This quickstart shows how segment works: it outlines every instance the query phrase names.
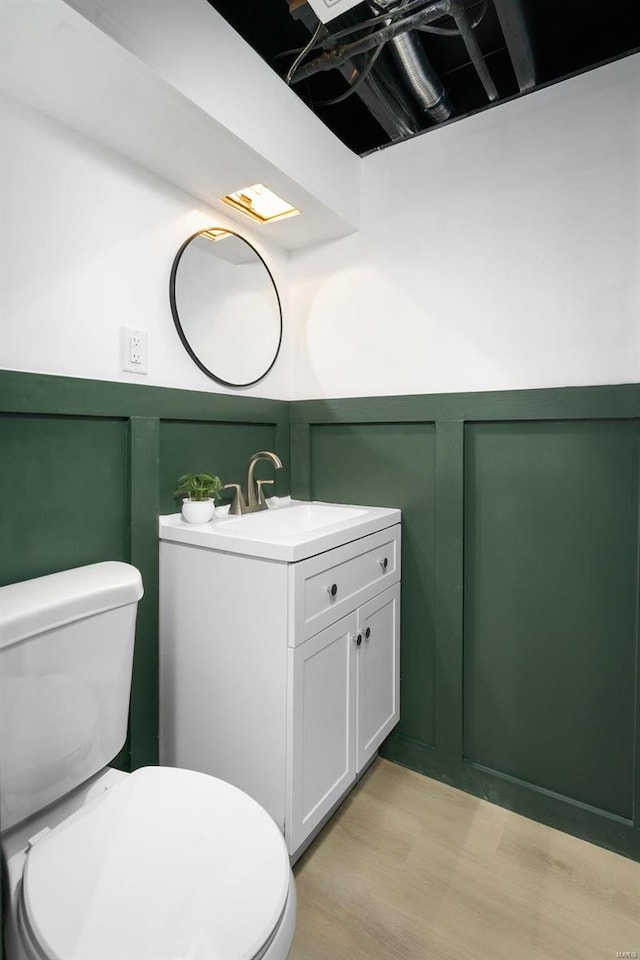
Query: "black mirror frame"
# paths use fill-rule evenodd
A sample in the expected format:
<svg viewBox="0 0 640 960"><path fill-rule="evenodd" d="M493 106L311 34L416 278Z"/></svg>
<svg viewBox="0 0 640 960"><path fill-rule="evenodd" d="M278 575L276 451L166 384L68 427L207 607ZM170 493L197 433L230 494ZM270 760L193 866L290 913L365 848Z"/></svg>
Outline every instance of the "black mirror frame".
<svg viewBox="0 0 640 960"><path fill-rule="evenodd" d="M169 290L170 303L173 320L180 339L184 348L200 370L213 380L225 386L235 388L242 388L251 386L261 381L269 374L276 362L281 348L283 333L283 321L282 308L278 290L271 272L264 259L253 245L244 237L230 229L218 227L208 227L194 233L180 247L171 267ZM236 383L225 380L215 374L205 366L192 349L181 324L177 308L175 292L175 285L177 270L182 256L187 247L193 240L212 229L220 229L246 243L254 252L265 268L271 281L277 302L280 321L279 335L278 342L273 359L265 371L254 380L243 383Z"/></svg>

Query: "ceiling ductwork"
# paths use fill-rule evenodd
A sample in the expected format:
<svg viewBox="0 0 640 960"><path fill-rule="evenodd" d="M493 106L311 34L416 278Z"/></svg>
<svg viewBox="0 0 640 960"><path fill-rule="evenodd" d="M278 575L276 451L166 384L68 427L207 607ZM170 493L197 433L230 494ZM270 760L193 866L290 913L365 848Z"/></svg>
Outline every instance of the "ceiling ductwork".
<svg viewBox="0 0 640 960"><path fill-rule="evenodd" d="M349 82L349 88L343 95L323 103L329 105L341 102L352 93L358 93L393 140L416 132L425 126L419 115L426 113L432 123L440 123L450 118L455 112L443 81L429 60L420 32L460 37L489 101L497 99L497 91L474 32L484 16L489 0L471 0L471 6L481 6L481 13L474 21L470 19L466 5L462 0L371 0L351 11L352 0L311 0L311 6L304 0L289 0L289 9L293 16L303 20L313 35L309 44L302 50L286 74L287 83L295 85L321 72L339 69ZM339 29L329 29L326 24L334 21L340 12L350 20ZM391 56L384 59L385 47ZM346 5L350 13L343 12Z"/></svg>
<svg viewBox="0 0 640 960"><path fill-rule="evenodd" d="M441 122L448 119L452 113L452 108L445 91L444 85L431 66L419 41L408 34L408 36L397 37L390 41L393 55L410 90L420 105L435 122Z"/></svg>
<svg viewBox="0 0 640 960"><path fill-rule="evenodd" d="M426 111L434 122L441 122L448 119L453 112L443 84L428 60L423 46L418 38L408 34L396 37L389 41L393 55L401 75L422 109ZM388 0L381 4L383 8L389 6Z"/></svg>
<svg viewBox="0 0 640 960"><path fill-rule="evenodd" d="M244 0L208 0L237 30L322 121L350 148L361 155L425 131L439 124L470 115L495 103L523 94L639 49L640 25L636 4L626 0L609 0L605 13L601 0L576 0L572 4L555 0Z"/></svg>

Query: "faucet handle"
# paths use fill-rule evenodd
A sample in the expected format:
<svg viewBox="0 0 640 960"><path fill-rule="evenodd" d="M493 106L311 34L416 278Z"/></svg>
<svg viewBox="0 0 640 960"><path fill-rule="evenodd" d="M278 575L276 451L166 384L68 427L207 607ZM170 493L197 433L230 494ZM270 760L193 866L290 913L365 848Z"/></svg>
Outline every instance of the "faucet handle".
<svg viewBox="0 0 640 960"><path fill-rule="evenodd" d="M274 479L269 479L263 480L261 479L256 481L257 495L258 504L264 508L268 508L265 497L263 489L263 485L269 484L274 485Z"/></svg>
<svg viewBox="0 0 640 960"><path fill-rule="evenodd" d="M222 488L222 490L229 489L235 489L235 494L229 510L229 515L240 515L246 512L246 506L240 484L236 483L227 483Z"/></svg>

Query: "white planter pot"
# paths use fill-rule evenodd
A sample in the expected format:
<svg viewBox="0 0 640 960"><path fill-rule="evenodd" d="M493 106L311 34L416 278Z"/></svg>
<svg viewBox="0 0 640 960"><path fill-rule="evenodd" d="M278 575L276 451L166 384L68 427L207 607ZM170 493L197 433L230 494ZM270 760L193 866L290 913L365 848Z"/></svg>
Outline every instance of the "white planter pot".
<svg viewBox="0 0 640 960"><path fill-rule="evenodd" d="M185 498L182 503L182 516L185 521L194 524L203 524L209 522L212 518L214 514L214 503L213 499L201 501L195 501Z"/></svg>

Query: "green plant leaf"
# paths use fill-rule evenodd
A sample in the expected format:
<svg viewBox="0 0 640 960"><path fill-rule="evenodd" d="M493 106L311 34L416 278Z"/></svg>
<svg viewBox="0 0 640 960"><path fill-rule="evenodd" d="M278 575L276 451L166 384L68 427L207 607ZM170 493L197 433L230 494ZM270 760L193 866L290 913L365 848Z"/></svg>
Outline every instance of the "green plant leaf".
<svg viewBox="0 0 640 960"><path fill-rule="evenodd" d="M180 477L178 481L179 485L173 496L185 495L190 499L196 501L202 501L210 498L215 499L219 494L222 488L222 482L219 477L206 473L200 474L186 474Z"/></svg>

